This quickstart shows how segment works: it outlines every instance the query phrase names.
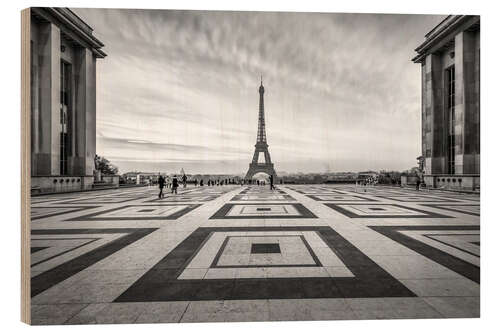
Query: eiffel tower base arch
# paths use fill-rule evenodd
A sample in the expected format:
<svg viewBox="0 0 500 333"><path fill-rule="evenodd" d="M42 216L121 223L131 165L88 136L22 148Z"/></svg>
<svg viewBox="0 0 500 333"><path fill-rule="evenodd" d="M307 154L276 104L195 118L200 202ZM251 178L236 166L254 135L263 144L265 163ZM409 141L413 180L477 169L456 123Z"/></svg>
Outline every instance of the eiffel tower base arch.
<svg viewBox="0 0 500 333"><path fill-rule="evenodd" d="M249 169L245 177L246 180L251 180L254 175L258 173L265 173L269 175L272 175L274 179L275 184L277 180L277 175L273 164L258 163L254 164L255 163L250 163L249 165Z"/></svg>

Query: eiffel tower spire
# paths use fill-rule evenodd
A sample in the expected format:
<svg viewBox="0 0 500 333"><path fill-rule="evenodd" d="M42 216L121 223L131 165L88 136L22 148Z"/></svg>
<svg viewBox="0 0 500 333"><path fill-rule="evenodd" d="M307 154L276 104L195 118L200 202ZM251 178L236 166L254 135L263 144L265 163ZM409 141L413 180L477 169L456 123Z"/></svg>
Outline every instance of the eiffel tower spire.
<svg viewBox="0 0 500 333"><path fill-rule="evenodd" d="M265 92L262 82L262 75L261 77L261 84L259 88L260 99L259 100L259 108L258 127L257 138L257 142L266 142L265 120L264 107L264 90Z"/></svg>
<svg viewBox="0 0 500 333"><path fill-rule="evenodd" d="M249 169L245 177L247 179L251 179L256 173L263 172L269 175L272 175L276 181L277 177L273 163L272 164L266 137L265 123L264 104L264 94L265 90L262 81L262 75L261 77L261 83L258 91L260 96L259 101L259 108L258 125L257 138L255 146L255 150L252 161L249 165ZM261 153L264 154L265 162L263 163L259 163L259 156Z"/></svg>

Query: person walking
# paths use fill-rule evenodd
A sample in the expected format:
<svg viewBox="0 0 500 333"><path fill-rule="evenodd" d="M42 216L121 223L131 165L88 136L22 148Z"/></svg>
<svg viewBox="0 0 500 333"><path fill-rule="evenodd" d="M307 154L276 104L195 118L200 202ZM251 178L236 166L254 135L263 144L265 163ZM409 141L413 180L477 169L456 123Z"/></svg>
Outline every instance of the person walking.
<svg viewBox="0 0 500 333"><path fill-rule="evenodd" d="M270 190L274 190L275 188L274 183L274 179L273 175L270 175L269 180L270 186Z"/></svg>
<svg viewBox="0 0 500 333"><path fill-rule="evenodd" d="M183 186L185 189L187 185L187 176L185 174L182 176L182 180Z"/></svg>
<svg viewBox="0 0 500 333"><path fill-rule="evenodd" d="M174 175L172 182L172 194L177 194L177 189L179 185L178 182L177 177Z"/></svg>
<svg viewBox="0 0 500 333"><path fill-rule="evenodd" d="M162 199L164 196L163 189L165 185L165 179L160 174L158 181L159 186L160 190L159 195L158 194L159 199Z"/></svg>

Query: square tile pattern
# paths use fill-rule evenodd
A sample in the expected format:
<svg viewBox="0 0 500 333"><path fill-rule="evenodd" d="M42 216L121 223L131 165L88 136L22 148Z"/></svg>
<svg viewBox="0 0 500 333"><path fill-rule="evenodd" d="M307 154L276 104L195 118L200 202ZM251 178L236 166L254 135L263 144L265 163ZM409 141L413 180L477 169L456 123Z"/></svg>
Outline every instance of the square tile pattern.
<svg viewBox="0 0 500 333"><path fill-rule="evenodd" d="M285 203L281 204L259 203L237 204L226 204L217 211L210 219L250 219L273 218L286 218L290 219L295 218L316 218L316 216L308 209L303 205L298 203Z"/></svg>
<svg viewBox="0 0 500 333"><path fill-rule="evenodd" d="M330 227L255 227L203 228L195 231L116 299L115 302L140 302L197 300L295 298L384 297L415 297L413 293L376 264ZM268 236L272 238L274 242L279 241L282 256L274 257L277 253L267 254L251 254L251 244L256 241L260 242ZM310 249L297 247L299 235L304 237L310 243ZM213 258L221 258L225 253L229 257L226 262L229 266L223 269L219 259L214 263ZM289 250L282 247L288 238L293 239ZM229 245L228 236L240 237ZM314 265L313 253L317 258L316 267L308 267ZM249 265L253 256L255 265Z"/></svg>

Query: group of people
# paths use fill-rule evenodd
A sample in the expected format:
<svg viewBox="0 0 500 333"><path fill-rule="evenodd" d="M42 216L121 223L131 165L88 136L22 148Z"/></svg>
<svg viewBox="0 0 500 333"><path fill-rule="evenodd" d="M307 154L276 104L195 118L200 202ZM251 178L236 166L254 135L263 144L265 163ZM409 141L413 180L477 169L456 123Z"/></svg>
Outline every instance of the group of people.
<svg viewBox="0 0 500 333"><path fill-rule="evenodd" d="M176 175L174 175L171 180L170 177L163 177L161 174L158 179L158 184L160 191L158 195L159 199L164 198L164 187L171 188L171 194L178 194L179 181ZM207 186L221 186L231 184L237 184L236 180L232 179L221 179L213 180L209 179L207 182ZM276 189L274 185L274 178L272 175L269 177L269 181L270 189L272 190ZM199 182L196 178L194 181L194 186L204 186L204 181L202 178ZM181 178L182 184L184 188L187 186L187 176L183 175ZM244 185L246 181L241 179L241 185ZM265 185L262 181L262 183L258 185Z"/></svg>
<svg viewBox="0 0 500 333"><path fill-rule="evenodd" d="M160 190L159 194L159 198L164 198L164 195L163 190L166 186L167 188L171 187L171 192L172 194L176 194L178 193L179 181L176 175L174 175L172 179L168 177L164 178L161 174L158 179L158 183ZM182 184L184 188L187 186L187 178L184 174L181 178Z"/></svg>
<svg viewBox="0 0 500 333"><path fill-rule="evenodd" d="M158 179L158 183L160 190L158 197L161 198L159 199L164 198L164 195L163 190L165 186L168 187L166 188L171 187L171 193L173 194L177 194L177 190L179 186L179 182L176 176L174 174L174 176L170 182L170 178L165 179L164 177L160 175Z"/></svg>

